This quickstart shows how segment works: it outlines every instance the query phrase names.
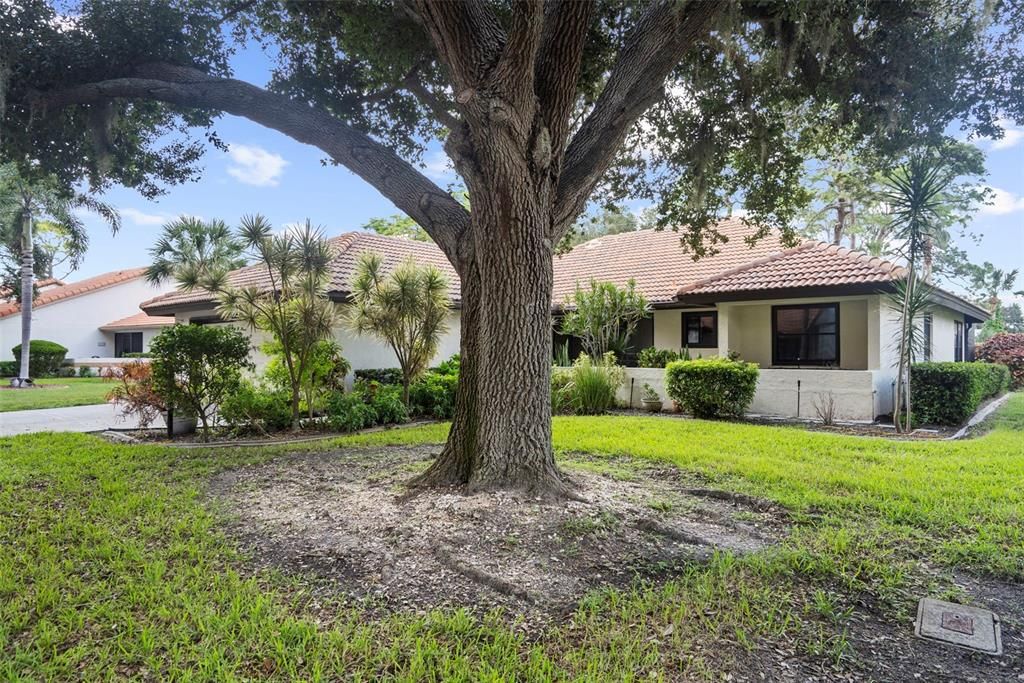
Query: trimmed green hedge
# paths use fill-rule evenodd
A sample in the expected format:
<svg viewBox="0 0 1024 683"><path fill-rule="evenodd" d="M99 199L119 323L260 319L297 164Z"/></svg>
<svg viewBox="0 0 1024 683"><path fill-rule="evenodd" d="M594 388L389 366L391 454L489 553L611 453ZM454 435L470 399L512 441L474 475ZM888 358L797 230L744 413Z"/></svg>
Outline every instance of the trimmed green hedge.
<svg viewBox="0 0 1024 683"><path fill-rule="evenodd" d="M364 380L368 382L376 382L386 385L402 385L402 373L400 368L368 368L355 370L354 374L355 380Z"/></svg>
<svg viewBox="0 0 1024 683"><path fill-rule="evenodd" d="M721 358L708 358L673 362L666 366L666 385L668 395L685 411L699 418L741 417L753 400L759 375L758 365L751 363Z"/></svg>
<svg viewBox="0 0 1024 683"><path fill-rule="evenodd" d="M911 389L913 418L916 423L953 426L960 425L970 418L984 399L1000 394L1009 388L1010 374L1007 367L999 364L979 362L925 362L911 365Z"/></svg>
<svg viewBox="0 0 1024 683"><path fill-rule="evenodd" d="M44 377L57 375L67 353L68 349L55 342L44 340L30 340L30 362L29 372L32 377ZM19 344L11 349L15 360L15 368L13 376L17 376L20 369L20 357L22 345Z"/></svg>
<svg viewBox="0 0 1024 683"><path fill-rule="evenodd" d="M19 361L0 361L0 377L7 378L13 378L18 376L19 372Z"/></svg>

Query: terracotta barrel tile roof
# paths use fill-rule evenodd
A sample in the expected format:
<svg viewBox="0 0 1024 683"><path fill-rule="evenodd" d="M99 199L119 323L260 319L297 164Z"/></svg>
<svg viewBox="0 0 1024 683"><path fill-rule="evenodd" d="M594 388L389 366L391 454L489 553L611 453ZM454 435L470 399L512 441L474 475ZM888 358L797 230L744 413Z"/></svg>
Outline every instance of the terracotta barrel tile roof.
<svg viewBox="0 0 1024 683"><path fill-rule="evenodd" d="M776 253L722 273L684 285L678 289L678 297L749 291L890 283L906 275L903 268L885 260L857 251L821 242L805 242L797 247Z"/></svg>
<svg viewBox="0 0 1024 683"><path fill-rule="evenodd" d="M99 327L103 331L113 331L131 329L140 329L169 326L175 324L175 318L172 316L151 316L143 312L113 321Z"/></svg>
<svg viewBox="0 0 1024 683"><path fill-rule="evenodd" d="M777 235L768 235L751 246L743 239L754 230L739 219L727 219L717 224L718 231L729 240L715 246L717 253L694 261L691 254L683 249L678 232L670 230L657 231L648 229L597 238L576 247L569 253L554 259L554 304L560 304L573 294L578 283L584 287L592 279L612 282L621 287L633 278L639 290L653 303L673 302L681 286L717 275L779 252L785 248Z"/></svg>
<svg viewBox="0 0 1024 683"><path fill-rule="evenodd" d="M383 258L385 268L391 269L410 256L418 263L436 265L448 279L450 297L457 303L460 299L459 279L454 269L437 246L430 242L421 242L402 237L383 236L366 232L350 232L330 239L330 245L335 255L331 265L331 278L328 290L331 295L343 296L349 292L349 284L354 274L359 257L364 252L371 251L379 253ZM213 304L216 298L208 291L201 288L190 291L178 290L141 303L142 310L157 312L171 311L176 307L200 304ZM271 284L265 267L260 265L250 265L232 272L227 279L233 287L256 287L269 290Z"/></svg>
<svg viewBox="0 0 1024 683"><path fill-rule="evenodd" d="M122 283L141 277L144 273L145 267L113 271L62 286L51 286L40 292L33 300L33 309L38 308ZM20 313L21 307L19 302L11 302L0 305L0 318L6 317Z"/></svg>

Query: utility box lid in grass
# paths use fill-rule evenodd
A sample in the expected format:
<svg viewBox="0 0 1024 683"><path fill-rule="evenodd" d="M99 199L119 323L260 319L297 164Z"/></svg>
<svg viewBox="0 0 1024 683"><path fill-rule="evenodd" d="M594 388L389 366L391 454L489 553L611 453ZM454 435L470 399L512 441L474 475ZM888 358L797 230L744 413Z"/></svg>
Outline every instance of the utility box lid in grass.
<svg viewBox="0 0 1024 683"><path fill-rule="evenodd" d="M1002 653L1000 620L996 614L988 610L923 597L919 603L915 634L919 637L995 655Z"/></svg>

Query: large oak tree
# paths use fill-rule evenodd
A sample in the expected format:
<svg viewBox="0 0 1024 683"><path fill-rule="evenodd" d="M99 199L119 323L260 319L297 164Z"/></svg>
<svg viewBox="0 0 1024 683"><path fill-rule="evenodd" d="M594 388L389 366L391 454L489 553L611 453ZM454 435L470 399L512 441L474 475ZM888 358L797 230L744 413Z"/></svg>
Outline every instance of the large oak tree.
<svg viewBox="0 0 1024 683"><path fill-rule="evenodd" d="M808 198L799 186L806 158L839 142L895 150L938 136L955 120L977 134L997 134L999 117L1021 118L1020 46L1012 42L1015 18L1003 3L968 0L698 0L591 2L508 0L378 0L371 2L87 0L60 17L41 0L4 4L0 73L3 155L16 160L32 159L70 181L86 179L98 188L115 181L155 196L164 184L195 177L201 146L188 132L203 128L216 145L213 120L220 113L240 115L322 150L330 161L352 170L422 226L450 260L462 280L462 365L455 419L443 453L419 481L425 484L467 484L470 490L509 486L549 495L567 491L552 457L549 388L552 251L590 202L632 197L656 200L664 226L686 226L681 241L697 257L715 244L714 218L736 202L752 218L752 238L774 227L790 235L789 221ZM471 211L417 170L420 155L431 138L442 141L472 199ZM259 39L277 60L269 84L252 84L231 77L228 65L236 40Z"/></svg>

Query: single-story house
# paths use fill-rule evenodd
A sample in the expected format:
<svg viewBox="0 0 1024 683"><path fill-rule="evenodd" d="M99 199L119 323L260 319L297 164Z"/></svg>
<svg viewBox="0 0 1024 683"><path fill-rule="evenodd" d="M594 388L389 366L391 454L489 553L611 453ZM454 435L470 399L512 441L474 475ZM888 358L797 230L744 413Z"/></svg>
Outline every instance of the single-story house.
<svg viewBox="0 0 1024 683"><path fill-rule="evenodd" d="M335 338L353 369L397 367L397 358L389 347L371 337L359 337L343 324L342 310L349 298L349 285L354 275L359 257L364 252L377 252L383 257L385 269L392 269L410 256L418 263L436 265L448 279L452 309L449 314L448 329L441 340L437 357L438 362L460 351L460 293L458 276L445 256L433 243L417 241L401 237L389 237L366 232L349 232L328 240L334 254L328 297L339 305L338 324L335 329ZM207 324L221 322L213 295L205 290L195 289L191 291L176 291L145 301L140 306L145 313L155 316L172 316L177 322ZM229 273L229 284L235 287L255 286L269 288L270 284L265 266L250 265ZM257 352L255 359L257 367L263 365L267 359L257 350L267 338L258 332L253 338Z"/></svg>
<svg viewBox="0 0 1024 683"><path fill-rule="evenodd" d="M642 322L630 343L634 352L648 346L678 350L688 348L692 356L736 354L761 366L761 377L751 412L813 418L817 401L830 392L840 418L866 421L891 412L895 361L896 313L886 297L905 273L899 265L856 251L810 240L789 248L773 235L749 245L745 239L752 229L737 218L721 222L717 229L726 239L713 255L695 260L680 247L679 235L671 231L643 230L596 238L555 259L553 309L557 315L578 284L584 286L592 279L624 285L631 279L651 303L652 315ZM435 244L353 231L330 240L335 253L329 296L344 307L358 255L367 250L379 252L391 266L408 257L440 267L452 284L452 310L448 332L442 342L437 361L459 350L459 295L457 275ZM936 360L963 360L972 357L972 327L988 318L985 310L948 292L936 290L932 310L924 322L929 357ZM172 316L179 322L219 322L212 295L204 291L172 292L143 303L141 307L149 315ZM393 353L373 338L358 338L339 324L335 335L354 369L397 365ZM642 384L648 383L665 396L662 370L631 368L621 398L637 402ZM265 273L256 265L231 273L234 284L266 284Z"/></svg>
<svg viewBox="0 0 1024 683"><path fill-rule="evenodd" d="M139 302L174 289L172 284L153 286L144 279L144 267L113 271L71 283L50 280L37 283L32 312L32 337L56 342L68 348L68 357L78 365L104 365L130 353L147 351L151 339L164 327L174 323L173 317L152 317L140 311ZM10 349L21 342L21 305L14 299L0 304L0 358L15 360Z"/></svg>

